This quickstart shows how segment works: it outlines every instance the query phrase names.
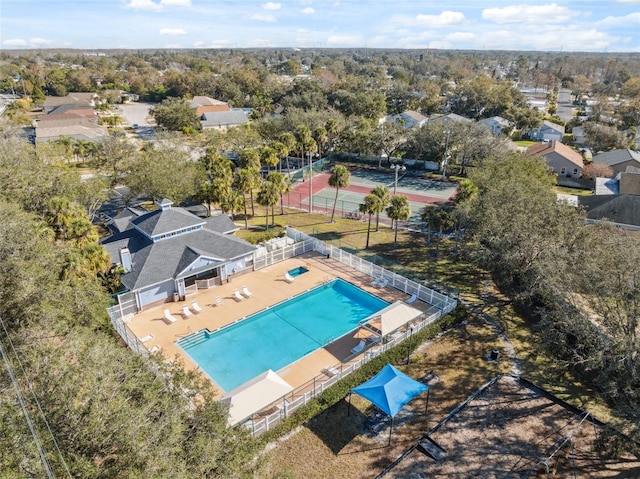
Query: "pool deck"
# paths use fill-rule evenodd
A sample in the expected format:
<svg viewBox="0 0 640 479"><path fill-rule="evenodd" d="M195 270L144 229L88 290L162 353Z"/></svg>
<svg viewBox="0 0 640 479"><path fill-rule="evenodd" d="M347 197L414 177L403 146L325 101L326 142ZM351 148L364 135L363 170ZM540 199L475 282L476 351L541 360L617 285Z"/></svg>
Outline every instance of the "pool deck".
<svg viewBox="0 0 640 479"><path fill-rule="evenodd" d="M199 368L175 343L179 339L204 329L212 331L233 323L250 315L338 277L364 289L389 302L406 300L411 296L388 286L382 289L370 286L372 278L319 253L310 252L256 271L251 271L233 276L230 282L188 296L186 301L171 302L153 306L135 315L127 325L138 338L153 335L145 344L149 349L157 345L160 351L168 360L181 361L189 370ZM359 329L287 366L276 372L294 388L301 386L320 374L324 368L334 366L351 356L351 349L371 333ZM204 311L185 319L181 313L183 305L190 306L194 299ZM292 283L285 282L285 273L298 266L305 266L309 271L294 278ZM241 290L244 285L254 295L239 302L233 297L234 288ZM163 317L165 308L178 320L169 324ZM430 306L417 300L411 306L424 311ZM216 305L216 296L222 297L222 304Z"/></svg>

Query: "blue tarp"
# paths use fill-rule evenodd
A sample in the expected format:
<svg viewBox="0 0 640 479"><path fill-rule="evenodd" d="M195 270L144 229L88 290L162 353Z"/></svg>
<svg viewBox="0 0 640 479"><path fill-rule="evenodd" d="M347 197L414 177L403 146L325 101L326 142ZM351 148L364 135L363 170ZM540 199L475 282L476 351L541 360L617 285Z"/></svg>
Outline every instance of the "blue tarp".
<svg viewBox="0 0 640 479"><path fill-rule="evenodd" d="M388 415L393 418L402 408L416 396L428 389L428 386L413 379L400 371L390 364L387 364L378 374L369 380L353 389L351 391L369 400Z"/></svg>

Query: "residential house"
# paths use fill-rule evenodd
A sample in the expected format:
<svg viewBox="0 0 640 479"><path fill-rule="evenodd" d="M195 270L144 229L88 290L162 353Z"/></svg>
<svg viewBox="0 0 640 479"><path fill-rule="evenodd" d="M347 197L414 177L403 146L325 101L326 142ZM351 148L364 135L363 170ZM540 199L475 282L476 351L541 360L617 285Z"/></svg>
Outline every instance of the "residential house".
<svg viewBox="0 0 640 479"><path fill-rule="evenodd" d="M227 112L231 110L230 106L225 102L208 97L204 96L195 96L188 102L191 107L196 109L196 115L200 118L204 113L215 112Z"/></svg>
<svg viewBox="0 0 640 479"><path fill-rule="evenodd" d="M63 105L71 105L87 107L95 107L98 95L96 93L88 92L73 92L75 93L70 93L66 96L62 97L55 97L51 96L46 98L43 104L43 110L46 115Z"/></svg>
<svg viewBox="0 0 640 479"><path fill-rule="evenodd" d="M94 93L81 92L79 93L71 93L64 97L47 97L44 103L43 112L34 122L36 143L40 143L57 140L61 137L67 137L75 139L96 142L108 135L108 127L99 125L95 107L98 96Z"/></svg>
<svg viewBox="0 0 640 479"><path fill-rule="evenodd" d="M491 132L492 135L497 136L503 134L509 136L513 128L512 123L505 119L499 116L494 116L494 117L483 119L478 121L478 124L487 126Z"/></svg>
<svg viewBox="0 0 640 479"><path fill-rule="evenodd" d="M224 131L232 127L243 125L248 123L248 113L243 109L237 109L231 108L227 103L211 98L204 96L195 96L189 103L192 108L195 108L197 116L200 118L202 129L216 129Z"/></svg>
<svg viewBox="0 0 640 479"><path fill-rule="evenodd" d="M629 149L620 149L618 150L613 150L595 155L592 160L594 164L603 164L609 166L615 174L626 171L628 167L640 168L640 153Z"/></svg>
<svg viewBox="0 0 640 479"><path fill-rule="evenodd" d="M626 194L617 194L619 195L581 196L578 197L579 205L586 209L587 215L587 221L592 222L606 220L610 221L622 228L636 230L640 229L640 195Z"/></svg>
<svg viewBox="0 0 640 479"><path fill-rule="evenodd" d="M473 120L457 114L453 113L446 114L448 115L433 116L429 118L429 123L443 122L441 123L447 124L451 122L464 123L472 123Z"/></svg>
<svg viewBox="0 0 640 479"><path fill-rule="evenodd" d="M558 175L567 177L578 178L582 175L583 159L580 153L565 145L559 141L554 140L549 142L543 142L533 145L526 150L527 156L543 156L548 166Z"/></svg>
<svg viewBox="0 0 640 479"><path fill-rule="evenodd" d="M243 109L231 109L230 111L208 112L203 113L201 117L201 124L203 129L209 129L211 128L225 131L230 128L242 125L248 123L248 117L246 113Z"/></svg>
<svg viewBox="0 0 640 479"><path fill-rule="evenodd" d="M183 298L190 292L197 290L196 280L200 280L212 285L228 281L230 277L252 267L255 246L233 235L238 229L227 215L205 218L201 218L180 207L172 208L172 201L164 199L158 202L158 209L150 212L139 208L127 208L108 223L112 235L100 241L111 257L114 265L121 264L125 271L121 278L123 284L134 299L139 310L156 303L166 302L176 297Z"/></svg>
<svg viewBox="0 0 640 479"><path fill-rule="evenodd" d="M387 121L402 125L407 129L415 128L419 128L423 126L427 123L428 119L427 117L414 110L407 110L399 114L387 117L386 120Z"/></svg>
<svg viewBox="0 0 640 479"><path fill-rule="evenodd" d="M528 133L529 138L534 141L551 141L555 140L560 141L564 138L565 127L549 121L545 119L540 127L532 128Z"/></svg>

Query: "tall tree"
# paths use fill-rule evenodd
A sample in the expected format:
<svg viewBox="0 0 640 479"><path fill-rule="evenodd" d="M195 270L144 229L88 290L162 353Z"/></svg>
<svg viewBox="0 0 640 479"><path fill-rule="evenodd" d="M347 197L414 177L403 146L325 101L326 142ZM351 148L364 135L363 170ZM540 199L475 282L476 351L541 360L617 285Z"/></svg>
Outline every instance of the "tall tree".
<svg viewBox="0 0 640 479"><path fill-rule="evenodd" d="M334 199L334 203L330 222L333 223L337 201L338 197L339 189L348 187L350 183L350 174L348 170L345 166L341 165L336 165L331 169L331 173L328 182L330 187L334 187L336 191Z"/></svg>
<svg viewBox="0 0 640 479"><path fill-rule="evenodd" d="M273 207L278 203L280 196L277 187L272 182L268 181L263 181L261 185L256 198L258 203L266 208L265 217L266 217L265 228L267 231L269 227L269 208L271 208L272 214L272 223L276 222L274 221Z"/></svg>
<svg viewBox="0 0 640 479"><path fill-rule="evenodd" d="M175 131L179 131L190 134L201 129L200 119L197 117L195 108L192 108L187 101L183 99L170 97L163 100L161 104L155 106L151 111L158 125L168 130Z"/></svg>
<svg viewBox="0 0 640 479"><path fill-rule="evenodd" d="M397 244L397 238L399 222L407 220L411 215L411 209L407 197L402 195L397 195L392 197L389 205L386 209L387 214L389 217L395 224L394 244Z"/></svg>
<svg viewBox="0 0 640 479"><path fill-rule="evenodd" d="M274 184L278 192L281 210L281 215L284 215L283 200L283 195L288 194L291 190L291 183L290 178L279 172L271 171L267 176L266 180Z"/></svg>
<svg viewBox="0 0 640 479"><path fill-rule="evenodd" d="M380 198L380 202L378 206L378 210L373 212L376 214L376 232L380 231L379 230L379 215L389 204L391 200L391 196L389 190L384 186L379 185L375 187L371 190L371 194L372 194Z"/></svg>
<svg viewBox="0 0 640 479"><path fill-rule="evenodd" d="M371 219L373 214L377 214L384 209L381 200L379 196L378 196L371 193L364 197L364 202L359 205L359 211L364 214L368 214L368 222L366 242L365 249L368 249L369 245L370 234L371 224Z"/></svg>

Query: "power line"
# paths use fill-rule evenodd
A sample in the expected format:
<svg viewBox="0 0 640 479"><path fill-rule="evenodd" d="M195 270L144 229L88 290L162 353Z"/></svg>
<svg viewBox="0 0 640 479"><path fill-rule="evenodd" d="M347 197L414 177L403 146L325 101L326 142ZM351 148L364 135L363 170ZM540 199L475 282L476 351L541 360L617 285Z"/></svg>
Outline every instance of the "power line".
<svg viewBox="0 0 640 479"><path fill-rule="evenodd" d="M30 381L27 378L26 372L10 337L5 324L1 317L0 319L0 323L1 324L15 358L21 370L33 398L36 404L41 417L49 433L61 462L69 478L72 477L63 455L47 420L41 405L33 388ZM10 369L10 366L5 359L5 361ZM0 347L2 347L2 343L0 340ZM14 384L17 390L17 383Z"/></svg>
<svg viewBox="0 0 640 479"><path fill-rule="evenodd" d="M22 395L19 388L14 374L2 343L0 340L0 353L3 359L8 373L15 390L20 406L25 417L29 428L32 435L42 463L49 478L56 478L47 459L36 430L32 422L28 412Z"/></svg>

